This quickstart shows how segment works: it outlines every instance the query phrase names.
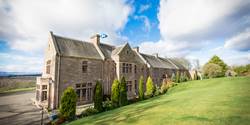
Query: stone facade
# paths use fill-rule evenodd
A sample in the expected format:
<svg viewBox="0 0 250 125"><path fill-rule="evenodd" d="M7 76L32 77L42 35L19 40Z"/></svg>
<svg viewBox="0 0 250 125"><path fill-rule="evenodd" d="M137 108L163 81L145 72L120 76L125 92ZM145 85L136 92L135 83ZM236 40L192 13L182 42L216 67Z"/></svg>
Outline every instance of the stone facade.
<svg viewBox="0 0 250 125"><path fill-rule="evenodd" d="M111 93L111 87L114 79L121 79L121 77L125 77L127 84L127 89L128 99L137 97L138 93L138 84L140 76L144 76L144 84L148 76L152 77L154 83L159 86L165 78L170 78L172 74L178 71L187 72L188 70L182 67L181 64L176 64L177 62L168 59L150 55L143 54L139 52L139 48L131 48L128 43L118 47L101 43L99 35L92 36L90 42L85 42L55 35L51 31L49 35L48 45L45 51L44 70L43 68L42 76L37 78L37 86L36 99L38 104L53 109L58 108L63 91L70 86L74 88L78 96L78 105L92 103L93 91L96 81L101 81L103 88L103 94L109 96Z"/></svg>

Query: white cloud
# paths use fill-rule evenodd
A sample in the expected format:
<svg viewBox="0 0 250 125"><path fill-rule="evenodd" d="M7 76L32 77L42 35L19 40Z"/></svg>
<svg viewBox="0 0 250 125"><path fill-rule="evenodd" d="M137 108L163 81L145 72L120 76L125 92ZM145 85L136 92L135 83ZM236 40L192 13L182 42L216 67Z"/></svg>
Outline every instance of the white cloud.
<svg viewBox="0 0 250 125"><path fill-rule="evenodd" d="M138 12L141 13L147 10L151 7L151 4L144 4L146 5L141 5Z"/></svg>
<svg viewBox="0 0 250 125"><path fill-rule="evenodd" d="M238 64L243 63L249 62L246 57L246 53L235 52L232 50L224 50L222 45L224 41L221 40L229 37L240 31L247 26L250 26L249 16L250 6L250 1L238 0L228 2L228 0L164 0L160 0L160 6L158 16L159 24L159 28L161 35L161 40L153 42L145 42L140 45L142 52L151 53L159 53L163 56L173 56L178 57L183 56L195 58L201 60L201 64L206 62L212 55L218 54L221 58L225 59L228 64L234 64L238 61L233 61L237 56L243 57L238 59L239 60ZM239 38L233 42L230 42L230 46L237 42L239 47L244 49L249 48L249 42L250 41L246 42L246 33L244 36L244 42L242 36L239 43ZM239 56L243 54L245 57Z"/></svg>
<svg viewBox="0 0 250 125"><path fill-rule="evenodd" d="M0 14L2 18L0 24L0 37L8 41L12 49L22 50L29 51L41 51L46 44L47 43L48 33L49 30L53 30L55 33L71 37L87 40L92 34L99 33L106 33L110 36L105 40L115 43L113 42L121 37L118 32L122 30L127 21L129 15L131 11L131 6L124 1L120 0L112 0L108 1L104 0L94 0L88 1L76 0L72 1L66 0L20 0L13 0L9 1L1 0L0 10Z"/></svg>
<svg viewBox="0 0 250 125"><path fill-rule="evenodd" d="M17 72L41 72L42 70L43 58L41 57L32 56L28 55L15 54L11 53L0 53L0 57L2 61L1 60L0 67L0 71Z"/></svg>
<svg viewBox="0 0 250 125"><path fill-rule="evenodd" d="M138 20L142 20L144 24L145 27L143 27L143 30L147 32L149 32L151 29L151 25L149 20L147 16L142 15L140 16L134 16L134 18Z"/></svg>
<svg viewBox="0 0 250 125"><path fill-rule="evenodd" d="M247 30L234 36L226 41L224 47L229 48L235 49L237 50L241 50L245 51L250 50L250 28L247 29Z"/></svg>
<svg viewBox="0 0 250 125"><path fill-rule="evenodd" d="M189 42L185 41L161 41L161 40L157 42L144 42L139 45L141 52L151 54L156 53L160 53L158 54L164 57L166 56L169 57L183 57L190 53L192 51L200 48L202 44L190 44Z"/></svg>
<svg viewBox="0 0 250 125"><path fill-rule="evenodd" d="M188 38L195 39L204 40L204 38L211 38L210 34L211 35L219 34L220 35L224 34L227 32L235 32L235 27L237 20L241 19L241 17L234 18L233 21L229 21L234 14L241 14L239 11L243 13L245 8L249 8L250 1L238 0L231 1L225 0L187 0L189 1L183 0L160 0L160 8L158 16L160 22L159 27L161 34L164 39L183 39L187 40ZM229 31L225 30L225 28L231 29ZM240 28L237 25L236 28ZM244 12L248 14L250 13Z"/></svg>

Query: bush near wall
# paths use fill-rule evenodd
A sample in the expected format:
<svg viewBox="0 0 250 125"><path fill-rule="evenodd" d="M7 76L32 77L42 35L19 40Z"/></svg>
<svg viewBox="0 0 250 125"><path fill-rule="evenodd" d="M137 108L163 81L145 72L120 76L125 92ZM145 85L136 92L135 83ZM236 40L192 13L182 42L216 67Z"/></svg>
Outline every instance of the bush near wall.
<svg viewBox="0 0 250 125"><path fill-rule="evenodd" d="M122 77L120 84L120 89L119 87L120 91L119 105L122 106L129 104L128 103L127 95L127 91L126 86L127 88L126 83L126 81L124 77Z"/></svg>
<svg viewBox="0 0 250 125"><path fill-rule="evenodd" d="M147 80L146 87L146 96L148 97L152 97L153 96L155 91L155 87L153 82L150 76L149 76Z"/></svg>
<svg viewBox="0 0 250 125"><path fill-rule="evenodd" d="M102 106L103 97L102 86L100 82L98 81L97 80L94 90L94 100L93 98L94 102L94 108L98 110L100 112L104 111L103 110L103 104Z"/></svg>
<svg viewBox="0 0 250 125"><path fill-rule="evenodd" d="M120 92L120 88L119 85L120 87L120 82L116 79L113 81L111 95L111 99L113 107L118 107L119 105Z"/></svg>
<svg viewBox="0 0 250 125"><path fill-rule="evenodd" d="M64 92L61 98L60 109L59 107L60 115L63 117L67 120L71 120L75 118L76 109L77 95L73 88L72 87L68 87Z"/></svg>

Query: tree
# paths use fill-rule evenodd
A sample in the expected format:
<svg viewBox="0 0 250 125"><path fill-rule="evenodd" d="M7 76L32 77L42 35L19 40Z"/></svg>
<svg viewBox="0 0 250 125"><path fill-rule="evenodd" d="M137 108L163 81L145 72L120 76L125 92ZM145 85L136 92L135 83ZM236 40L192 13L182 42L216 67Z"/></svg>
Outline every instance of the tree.
<svg viewBox="0 0 250 125"><path fill-rule="evenodd" d="M179 83L180 83L180 72L178 70L176 76L176 81L174 82Z"/></svg>
<svg viewBox="0 0 250 125"><path fill-rule="evenodd" d="M93 98L94 102L94 108L98 110L99 112L103 111L102 101L103 97L102 86L100 82L98 81L97 80L94 90L94 100Z"/></svg>
<svg viewBox="0 0 250 125"><path fill-rule="evenodd" d="M114 107L118 107L119 105L119 99L120 93L120 89L119 85L120 87L120 83L116 78L113 82L112 86L112 90L111 97L112 104Z"/></svg>
<svg viewBox="0 0 250 125"><path fill-rule="evenodd" d="M120 83L120 96L119 101L120 99L119 104L121 106L127 105L128 101L127 97L126 82L125 78L123 76Z"/></svg>
<svg viewBox="0 0 250 125"><path fill-rule="evenodd" d="M146 95L150 97L152 97L153 96L155 91L155 87L153 82L150 76L149 76L147 80L146 87Z"/></svg>
<svg viewBox="0 0 250 125"><path fill-rule="evenodd" d="M208 63L213 63L219 65L220 67L221 65L222 71L223 77L224 75L228 68L227 69L227 64L225 64L223 60L222 60L216 55L214 55L209 61Z"/></svg>
<svg viewBox="0 0 250 125"><path fill-rule="evenodd" d="M72 87L68 87L63 93L62 98L61 96L60 106L59 110L61 115L67 120L71 120L75 118L76 109L77 95L73 88Z"/></svg>
<svg viewBox="0 0 250 125"><path fill-rule="evenodd" d="M139 82L139 98L140 100L144 100L144 83L143 76L141 76Z"/></svg>
<svg viewBox="0 0 250 125"><path fill-rule="evenodd" d="M223 72L222 67L216 64L212 63L209 63L203 66L203 72L204 76L208 78L212 78L219 77L224 75Z"/></svg>

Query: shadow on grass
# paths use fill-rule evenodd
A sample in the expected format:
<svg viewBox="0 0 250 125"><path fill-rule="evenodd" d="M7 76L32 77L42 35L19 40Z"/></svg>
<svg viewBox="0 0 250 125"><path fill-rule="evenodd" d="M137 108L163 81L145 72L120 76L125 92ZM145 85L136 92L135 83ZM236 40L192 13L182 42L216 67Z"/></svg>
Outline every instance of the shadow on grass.
<svg viewBox="0 0 250 125"><path fill-rule="evenodd" d="M77 121L69 123L72 124L87 124L102 125L106 125L124 122L126 123L130 123L132 124L137 122L138 121L139 121L142 116L148 115L146 112L151 109L160 105L168 103L172 101L173 100L160 101L156 101L162 96L158 96L141 102L134 103L133 106L128 105L128 106L123 107L109 111L105 112L95 115L88 117L85 121L85 118L80 119ZM154 102L155 101L157 102Z"/></svg>

